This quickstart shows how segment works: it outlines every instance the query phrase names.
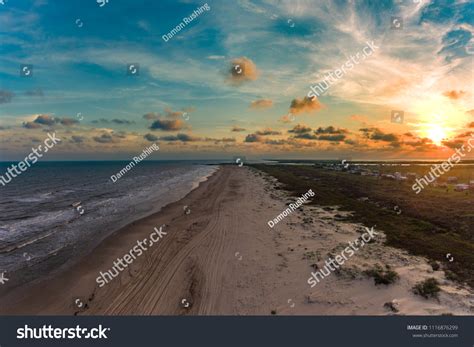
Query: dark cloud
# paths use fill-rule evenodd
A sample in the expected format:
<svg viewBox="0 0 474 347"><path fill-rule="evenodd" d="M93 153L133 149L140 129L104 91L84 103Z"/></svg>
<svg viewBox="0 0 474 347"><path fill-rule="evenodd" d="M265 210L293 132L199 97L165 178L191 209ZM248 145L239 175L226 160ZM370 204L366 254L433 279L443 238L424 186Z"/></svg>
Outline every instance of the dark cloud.
<svg viewBox="0 0 474 347"><path fill-rule="evenodd" d="M314 131L317 134L346 134L349 132L345 129L342 129L336 128L332 126L329 126L325 128L320 127Z"/></svg>
<svg viewBox="0 0 474 347"><path fill-rule="evenodd" d="M452 149L460 148L460 147L464 145L465 141L461 140L446 140L442 141L442 143L443 145Z"/></svg>
<svg viewBox="0 0 474 347"><path fill-rule="evenodd" d="M14 95L15 94L7 90L0 90L0 104L2 104L11 102L12 99Z"/></svg>
<svg viewBox="0 0 474 347"><path fill-rule="evenodd" d="M102 118L101 119L95 120L94 119L91 123L97 124L101 123L108 124L114 123L120 125L128 125L135 124L135 122L124 119L114 119L110 120Z"/></svg>
<svg viewBox="0 0 474 347"><path fill-rule="evenodd" d="M158 137L152 134L147 134L143 136L145 137L144 138L147 140L151 142L154 142L158 140Z"/></svg>
<svg viewBox="0 0 474 347"><path fill-rule="evenodd" d="M318 136L307 132L303 133L298 133L298 134L293 137L295 138L301 139L314 140L318 140Z"/></svg>
<svg viewBox="0 0 474 347"><path fill-rule="evenodd" d="M204 140L204 141L209 142L214 142L215 144L224 143L229 143L236 142L235 138L223 138L219 139L213 138L207 138L207 136Z"/></svg>
<svg viewBox="0 0 474 347"><path fill-rule="evenodd" d="M385 133L379 129L377 128L361 128L363 129L359 129L359 131L363 132L365 136L369 139L376 141L394 142L398 142L399 140L398 136L392 133Z"/></svg>
<svg viewBox="0 0 474 347"><path fill-rule="evenodd" d="M55 124L56 122L56 120L52 117L48 115L39 115L34 121L34 122L39 124L46 125L50 126Z"/></svg>
<svg viewBox="0 0 474 347"><path fill-rule="evenodd" d="M74 143L83 143L85 139L86 138L82 136L78 136L74 135L71 138L71 142Z"/></svg>
<svg viewBox="0 0 474 347"><path fill-rule="evenodd" d="M168 136L160 137L160 140L167 141L172 141L191 142L198 141L202 140L198 137L182 133L178 133L176 136L172 135Z"/></svg>
<svg viewBox="0 0 474 347"><path fill-rule="evenodd" d="M250 143L257 142L262 142L263 138L260 136L256 134L248 134L245 139L244 142Z"/></svg>
<svg viewBox="0 0 474 347"><path fill-rule="evenodd" d="M337 142L343 141L346 137L345 135L341 134L338 134L334 135L320 135L318 138L318 140L324 141Z"/></svg>
<svg viewBox="0 0 474 347"><path fill-rule="evenodd" d="M93 140L99 143L109 143L113 142L113 136L107 133L103 133L101 136L97 137L98 136L94 137L93 136Z"/></svg>
<svg viewBox="0 0 474 347"><path fill-rule="evenodd" d="M272 130L273 129L268 128L261 131L257 131L256 134L261 136L276 135L281 135L281 132Z"/></svg>
<svg viewBox="0 0 474 347"><path fill-rule="evenodd" d="M289 130L288 129L288 133L292 133L299 134L308 133L312 131L313 130L309 127L305 125L299 124L297 124L293 129Z"/></svg>
<svg viewBox="0 0 474 347"><path fill-rule="evenodd" d="M180 119L174 119L170 120L166 119L158 119L153 122L149 129L154 130L173 131L177 131L181 130L185 127L185 123Z"/></svg>

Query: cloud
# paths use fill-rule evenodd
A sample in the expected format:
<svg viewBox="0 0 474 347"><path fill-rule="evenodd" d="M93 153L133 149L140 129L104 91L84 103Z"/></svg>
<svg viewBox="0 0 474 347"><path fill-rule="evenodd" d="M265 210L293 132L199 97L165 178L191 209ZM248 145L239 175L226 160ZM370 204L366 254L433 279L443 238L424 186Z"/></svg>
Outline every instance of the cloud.
<svg viewBox="0 0 474 347"><path fill-rule="evenodd" d="M474 109L470 110L465 112L469 114L472 116L474 116Z"/></svg>
<svg viewBox="0 0 474 347"><path fill-rule="evenodd" d="M453 149L460 148L464 145L465 141L461 140L445 140L441 142L443 143L442 144L447 147Z"/></svg>
<svg viewBox="0 0 474 347"><path fill-rule="evenodd" d="M144 138L149 141L152 142L154 142L158 140L159 138L156 136L152 134L148 133L149 134L144 135Z"/></svg>
<svg viewBox="0 0 474 347"><path fill-rule="evenodd" d="M204 140L204 141L209 142L214 142L215 144L224 143L231 143L236 142L236 139L234 138L220 138L222 139L210 138L206 137Z"/></svg>
<svg viewBox="0 0 474 347"><path fill-rule="evenodd" d="M56 120L52 117L48 115L39 115L34 121L34 122L39 124L46 125L50 126L55 124L56 122Z"/></svg>
<svg viewBox="0 0 474 347"><path fill-rule="evenodd" d="M0 104L8 103L11 102L12 99L14 95L13 93L7 90L0 90Z"/></svg>
<svg viewBox="0 0 474 347"><path fill-rule="evenodd" d="M369 139L376 141L394 142L398 142L398 136L392 133L385 133L380 130L381 129L375 128L361 128L363 129L359 129L359 131L363 132L365 136Z"/></svg>
<svg viewBox="0 0 474 347"><path fill-rule="evenodd" d="M474 122L472 122L468 124L467 127L470 128L474 128Z"/></svg>
<svg viewBox="0 0 474 347"><path fill-rule="evenodd" d="M357 122L366 123L368 120L367 116L363 115L357 115L355 114L350 116L350 119Z"/></svg>
<svg viewBox="0 0 474 347"><path fill-rule="evenodd" d="M37 123L33 122L24 122L23 125L24 128L31 129L36 129L41 128L41 125Z"/></svg>
<svg viewBox="0 0 474 347"><path fill-rule="evenodd" d="M280 140L268 139L267 141L266 139L264 143L270 145L283 145L287 143L287 141L285 140Z"/></svg>
<svg viewBox="0 0 474 347"><path fill-rule="evenodd" d="M225 59L225 56L219 55L211 55L207 56L207 59L214 60L220 60Z"/></svg>
<svg viewBox="0 0 474 347"><path fill-rule="evenodd" d="M318 137L318 140L325 141L338 142L343 141L346 137L346 136L342 134L339 134L335 135L322 135Z"/></svg>
<svg viewBox="0 0 474 347"><path fill-rule="evenodd" d="M317 140L319 139L318 136L315 135L310 133L299 133L293 137L295 138L302 139L313 140Z"/></svg>
<svg viewBox="0 0 474 347"><path fill-rule="evenodd" d="M164 112L164 116L168 118L177 118L182 116L183 114L183 112L181 111L173 111L169 108L166 108ZM192 107L189 112L192 112Z"/></svg>
<svg viewBox="0 0 474 347"><path fill-rule="evenodd" d="M454 90L450 90L452 91L447 91L443 93L443 95L453 100L455 100L459 99L465 95L466 93L467 92L460 90L458 91Z"/></svg>
<svg viewBox="0 0 474 347"><path fill-rule="evenodd" d="M336 128L332 126L329 126L325 128L320 127L316 130L315 131L316 134L345 134L349 132L345 129L342 129Z"/></svg>
<svg viewBox="0 0 474 347"><path fill-rule="evenodd" d="M425 147L428 145L432 145L433 143L431 139L427 138L419 138L414 141L404 142L404 144L413 147Z"/></svg>
<svg viewBox="0 0 474 347"><path fill-rule="evenodd" d="M161 114L157 113L149 112L151 113L145 113L147 114L143 115L143 118L149 120L154 120L159 118Z"/></svg>
<svg viewBox="0 0 474 347"><path fill-rule="evenodd" d="M442 42L444 46L437 54L445 54L445 61L449 63L454 60L468 56L468 54L466 51L466 46L470 41L472 37L472 33L469 31L461 28L446 33L442 38Z"/></svg>
<svg viewBox="0 0 474 347"><path fill-rule="evenodd" d="M259 100L252 101L250 105L250 108L259 109L269 108L273 106L273 101L269 99L257 99Z"/></svg>
<svg viewBox="0 0 474 347"><path fill-rule="evenodd" d="M257 131L256 134L257 135L263 136L272 135L281 135L281 132L273 130L269 128L267 128L261 131Z"/></svg>
<svg viewBox="0 0 474 347"><path fill-rule="evenodd" d="M246 129L241 127L235 126L233 126L231 130L233 132L241 132L246 131Z"/></svg>
<svg viewBox="0 0 474 347"><path fill-rule="evenodd" d="M179 132L176 136L172 135L168 136L160 137L160 140L167 141L172 141L191 142L199 141L202 139L201 138L186 134L180 133Z"/></svg>
<svg viewBox="0 0 474 347"><path fill-rule="evenodd" d="M260 135L254 134L248 134L245 139L244 142L250 143L257 142L262 142L263 140L263 139Z"/></svg>
<svg viewBox="0 0 474 347"><path fill-rule="evenodd" d="M231 82L235 84L240 84L247 81L253 81L257 79L259 73L254 62L250 59L246 57L241 57L232 59L231 65L228 71L228 75Z"/></svg>
<svg viewBox="0 0 474 347"><path fill-rule="evenodd" d="M289 130L288 129L288 133L292 133L299 134L308 133L312 131L313 130L309 127L305 125L299 124L297 124L293 129Z"/></svg>
<svg viewBox="0 0 474 347"><path fill-rule="evenodd" d="M69 118L62 118L60 121L61 124L65 126L71 126L79 123L79 121L75 119Z"/></svg>
<svg viewBox="0 0 474 347"><path fill-rule="evenodd" d="M39 88L36 89L25 91L25 95L28 96L38 96L43 97L44 95L43 90Z"/></svg>
<svg viewBox="0 0 474 347"><path fill-rule="evenodd" d="M86 137L73 135L71 138L71 142L76 143L83 143L85 138Z"/></svg>
<svg viewBox="0 0 474 347"><path fill-rule="evenodd" d="M306 113L310 113L321 109L322 107L321 103L320 103L316 97L312 98L306 96L302 99L293 99L290 105L290 112L293 114Z"/></svg>
<svg viewBox="0 0 474 347"><path fill-rule="evenodd" d="M135 124L135 122L124 119L114 119L110 120L102 118L100 119L91 121L95 124L101 123L108 124L114 123L120 125L128 125Z"/></svg>
<svg viewBox="0 0 474 347"><path fill-rule="evenodd" d="M102 135L98 137L99 136L93 137L94 142L95 141L101 143L109 143L113 142L113 136L107 133L103 133Z"/></svg>
<svg viewBox="0 0 474 347"><path fill-rule="evenodd" d="M153 122L149 128L151 130L175 131L177 131L181 130L185 127L185 123L180 119L175 119L171 120L165 119L158 119Z"/></svg>

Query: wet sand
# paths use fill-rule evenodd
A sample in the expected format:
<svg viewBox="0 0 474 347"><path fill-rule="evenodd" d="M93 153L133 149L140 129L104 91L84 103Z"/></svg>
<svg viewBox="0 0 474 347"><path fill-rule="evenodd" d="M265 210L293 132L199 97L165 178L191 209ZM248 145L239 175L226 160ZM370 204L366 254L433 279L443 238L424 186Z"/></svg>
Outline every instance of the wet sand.
<svg viewBox="0 0 474 347"><path fill-rule="evenodd" d="M321 267L329 252L335 254L339 248L359 236L364 226L337 220L337 207L330 211L316 206L303 205L271 229L266 223L287 208L286 203L297 199L275 188L278 184L274 179L246 167L223 166L216 173L181 200L169 205L159 212L129 225L111 235L82 260L66 271L42 282L14 289L0 299L0 314L159 315L265 315L275 314L332 315L378 315L395 314L383 304L394 300L399 310L398 314L472 314L474 310L474 296L470 288L459 286L445 279L444 271L432 271L425 258L412 256L401 250L384 246L382 230L375 242L367 245L348 260L339 274L333 273L313 288L306 283L313 269L310 265L316 262ZM166 234L109 283L100 288L96 280L100 273L109 270L117 258L123 256L162 225ZM395 284L374 286L374 281L361 273L377 263L389 266L401 276ZM438 299L425 299L411 293L411 286L427 277L435 277L440 281L442 291ZM306 252L314 252L314 259L307 259Z"/></svg>

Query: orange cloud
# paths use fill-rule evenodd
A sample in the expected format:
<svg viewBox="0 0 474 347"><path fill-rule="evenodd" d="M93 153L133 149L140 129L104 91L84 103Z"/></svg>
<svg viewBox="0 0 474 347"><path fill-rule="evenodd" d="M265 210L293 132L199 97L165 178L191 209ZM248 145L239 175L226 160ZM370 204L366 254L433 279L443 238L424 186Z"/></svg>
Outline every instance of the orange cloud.
<svg viewBox="0 0 474 347"><path fill-rule="evenodd" d="M240 57L232 60L231 65L229 69L229 77L231 82L235 84L239 84L246 81L252 81L257 79L259 73L254 62L250 59L246 57Z"/></svg>
<svg viewBox="0 0 474 347"><path fill-rule="evenodd" d="M310 98L306 96L302 99L293 99L290 105L290 112L293 114L306 113L310 113L321 109L322 108L322 104L318 101L316 97Z"/></svg>
<svg viewBox="0 0 474 347"><path fill-rule="evenodd" d="M251 101L250 108L262 109L265 108L269 108L273 106L273 101L268 99L259 99L252 102Z"/></svg>
<svg viewBox="0 0 474 347"><path fill-rule="evenodd" d="M458 91L454 90L450 90L452 91L447 91L443 93L443 95L453 100L455 100L459 99L465 95L466 93L467 92L460 90Z"/></svg>

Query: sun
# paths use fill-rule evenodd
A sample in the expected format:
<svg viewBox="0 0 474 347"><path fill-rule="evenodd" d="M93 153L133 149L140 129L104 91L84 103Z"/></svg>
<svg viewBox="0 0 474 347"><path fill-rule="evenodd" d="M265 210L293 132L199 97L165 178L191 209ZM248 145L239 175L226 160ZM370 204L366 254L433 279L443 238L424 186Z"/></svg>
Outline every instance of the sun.
<svg viewBox="0 0 474 347"><path fill-rule="evenodd" d="M447 134L446 132L441 125L437 124L428 124L427 126L426 133L426 137L427 137L432 140L435 144L439 146L441 145L443 140L447 138Z"/></svg>

